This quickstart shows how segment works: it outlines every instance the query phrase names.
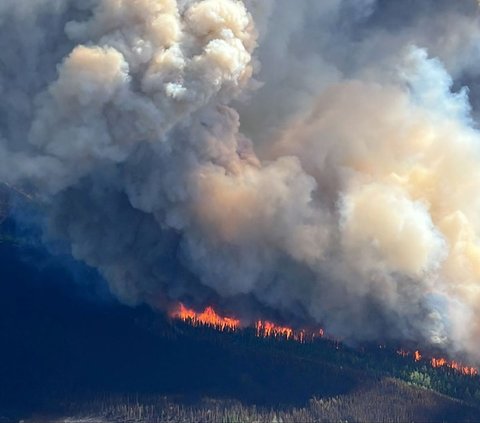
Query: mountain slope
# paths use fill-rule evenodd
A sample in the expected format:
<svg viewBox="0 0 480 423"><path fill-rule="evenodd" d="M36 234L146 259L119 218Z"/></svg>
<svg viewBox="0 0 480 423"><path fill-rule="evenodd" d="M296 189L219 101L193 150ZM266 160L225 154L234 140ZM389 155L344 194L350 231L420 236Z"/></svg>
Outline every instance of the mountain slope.
<svg viewBox="0 0 480 423"><path fill-rule="evenodd" d="M153 419L171 412L174 422L187 415L194 421L210 409L210 415L227 419L237 414L261 421L271 421L272 413L282 417L283 421L297 421L302 416L311 420L395 421L412 420L480 421L480 411L472 400L470 405L390 378L396 368L409 373L422 370L422 365L409 362L391 352L373 349L361 352L327 341L303 344L282 340L257 338L252 329L234 333L220 333L208 327L194 328L182 322L172 322L144 307L131 308L120 305L107 295L98 297L98 276L85 269L78 269L66 258L53 257L37 247L23 244L0 243L0 342L4 347L0 351L0 417L32 419L36 421L50 420L58 416L104 415L122 421L132 413L148 413Z"/></svg>

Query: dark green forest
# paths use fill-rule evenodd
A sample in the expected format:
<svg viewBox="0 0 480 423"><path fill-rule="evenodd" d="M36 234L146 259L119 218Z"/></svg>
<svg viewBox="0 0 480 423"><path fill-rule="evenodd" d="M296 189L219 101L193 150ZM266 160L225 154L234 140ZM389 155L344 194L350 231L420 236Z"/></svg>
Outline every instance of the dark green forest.
<svg viewBox="0 0 480 423"><path fill-rule="evenodd" d="M304 343L279 337L258 338L253 328L221 332L209 327L194 327L182 321L173 321L145 306L129 307L120 304L110 296L96 273L77 265L68 257L54 256L30 238L9 230L6 221L0 247L0 422L24 420L38 422L70 417L88 417L98 421L162 422L167 421L241 422L352 421L480 421L480 377L467 376L448 368L432 368L427 359L415 362L412 357L403 357L396 352L398 345L364 345L352 347L324 338Z"/></svg>

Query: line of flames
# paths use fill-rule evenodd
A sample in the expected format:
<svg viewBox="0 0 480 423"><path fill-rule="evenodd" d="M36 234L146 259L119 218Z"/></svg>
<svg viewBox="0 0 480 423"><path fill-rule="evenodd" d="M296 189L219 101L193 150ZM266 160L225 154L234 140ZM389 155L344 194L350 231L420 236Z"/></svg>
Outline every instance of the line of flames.
<svg viewBox="0 0 480 423"><path fill-rule="evenodd" d="M412 353L401 349L396 351L398 352L396 353L404 357L412 356L415 362L419 362L423 360L428 360L430 364L433 368L446 368L454 370L464 375L475 376L479 374L479 372L477 368L469 366L466 366L458 362L453 360L449 360L445 358L439 358L433 357L426 359L424 359L420 351L417 350Z"/></svg>
<svg viewBox="0 0 480 423"><path fill-rule="evenodd" d="M222 316L216 313L212 307L206 307L203 312L196 312L195 310L188 308L180 302L177 307L170 312L170 318L181 320L193 326L207 326L220 331L227 331L231 332L236 331L242 328L241 321L237 318ZM270 321L258 320L254 325L256 337L265 338L282 338L288 340L293 340L302 343L323 337L324 333L323 329L319 329L315 331L307 330L296 330L290 327L278 325ZM447 368L452 369L464 375L475 376L479 374L478 368L466 366L458 362L441 358L432 357L427 360L433 368ZM415 362L419 362L428 359L423 358L421 352L417 350L412 352L401 349L396 352L403 357L412 356Z"/></svg>
<svg viewBox="0 0 480 423"><path fill-rule="evenodd" d="M170 314L170 318L178 319L188 323L194 326L208 326L223 331L227 330L234 331L240 328L240 320L234 318L219 316L212 307L206 307L204 311L199 313L186 307L181 302Z"/></svg>
<svg viewBox="0 0 480 423"><path fill-rule="evenodd" d="M214 328L221 331L236 331L242 328L240 320L232 317L227 317L217 314L212 307L206 307L203 312L197 312L184 306L181 302L170 314L171 318L181 320L195 326L206 326ZM325 336L322 328L316 331L298 330L285 326L278 325L270 321L262 320L257 320L254 326L256 336L264 338L283 338L287 340L294 340L302 343L317 338Z"/></svg>
<svg viewBox="0 0 480 423"><path fill-rule="evenodd" d="M276 325L275 323L268 321L264 321L260 320L255 323L256 336L266 338L272 337L277 338L284 338L288 340L294 340L298 342L303 343L307 341L311 341L316 338L323 337L324 333L323 328L316 331L308 331L304 329L299 330L295 330L289 327Z"/></svg>

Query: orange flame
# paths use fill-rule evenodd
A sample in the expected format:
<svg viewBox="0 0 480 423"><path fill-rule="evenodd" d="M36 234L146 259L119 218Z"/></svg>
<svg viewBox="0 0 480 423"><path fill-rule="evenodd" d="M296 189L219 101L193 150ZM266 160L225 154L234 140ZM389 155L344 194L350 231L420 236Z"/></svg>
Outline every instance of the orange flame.
<svg viewBox="0 0 480 423"><path fill-rule="evenodd" d="M462 374L472 376L478 375L478 369L474 367L465 366L455 361L449 361L444 358L432 358L431 363L432 367L437 368L444 367L453 369Z"/></svg>
<svg viewBox="0 0 480 423"><path fill-rule="evenodd" d="M258 337L269 338L267 337L280 338L284 338L288 340L294 340L301 343L304 343L308 340L313 340L320 337L320 338L324 336L324 332L321 328L315 332L316 331L308 331L303 329L299 330L295 330L290 327L277 325L270 321L264 321L260 320L255 323L256 335Z"/></svg>
<svg viewBox="0 0 480 423"><path fill-rule="evenodd" d="M442 357L440 358L433 357L429 359L430 365L434 368L447 368L452 369L464 375L471 376L475 376L479 374L479 372L477 368L469 366L465 366L459 363L459 362L447 360L447 359ZM413 358L416 363L422 360L422 354L417 349L413 354ZM400 349L396 352L403 357L411 356L411 353L402 349Z"/></svg>
<svg viewBox="0 0 480 423"><path fill-rule="evenodd" d="M229 317L224 317L217 314L212 307L207 307L202 313L198 313L192 309L188 309L181 302L176 309L170 314L170 317L184 321L196 326L207 326L215 328L222 331L227 330L235 331L240 327L240 321L237 319Z"/></svg>
<svg viewBox="0 0 480 423"><path fill-rule="evenodd" d="M283 337L287 339L293 338L294 332L292 328L286 327L278 326L271 322L267 321L262 321L260 320L255 323L256 333L258 337Z"/></svg>
<svg viewBox="0 0 480 423"><path fill-rule="evenodd" d="M235 331L241 328L241 323L239 319L218 315L212 307L206 307L203 312L197 312L184 306L181 302L170 314L171 318L181 320L194 326L206 326L214 328L221 331ZM266 321L258 320L255 324L255 332L257 337L268 338L282 338L288 340L293 340L302 343L313 340L318 337L324 337L324 332L322 328L316 331L299 330L295 330L290 327L278 325L270 321ZM447 368L452 369L464 375L475 376L479 374L478 368L465 366L455 361L450 361L444 358L430 358L429 363L434 368ZM418 349L412 353L403 349L399 349L396 353L404 357L412 356L415 362L420 362L423 358L422 354Z"/></svg>
<svg viewBox="0 0 480 423"><path fill-rule="evenodd" d="M208 326L222 331L226 330L235 331L241 327L240 320L230 317L225 317L217 314L212 307L207 307L204 311L200 313L186 307L180 302L177 307L170 313L170 317L174 319L178 319L188 323L194 326ZM256 336L266 338L283 338L289 340L294 340L303 343L309 340L324 336L324 332L322 328L315 332L303 330L295 330L286 326L281 326L269 321L264 321L260 320L255 323Z"/></svg>

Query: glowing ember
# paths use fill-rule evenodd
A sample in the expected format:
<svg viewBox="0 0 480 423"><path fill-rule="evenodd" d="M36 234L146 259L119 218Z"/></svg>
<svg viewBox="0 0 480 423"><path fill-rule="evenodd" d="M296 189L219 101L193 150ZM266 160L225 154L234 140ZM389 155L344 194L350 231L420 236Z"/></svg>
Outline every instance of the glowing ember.
<svg viewBox="0 0 480 423"><path fill-rule="evenodd" d="M410 352L403 350L404 349L399 349L398 351L397 349L397 354L401 355L402 357L406 357L410 355Z"/></svg>
<svg viewBox="0 0 480 423"><path fill-rule="evenodd" d="M237 330L240 326L240 320L228 317L224 317L217 314L212 307L207 307L203 312L199 313L195 312L193 309L189 309L180 303L176 309L170 314L170 317L184 321L196 326L206 326L213 327L220 330Z"/></svg>

